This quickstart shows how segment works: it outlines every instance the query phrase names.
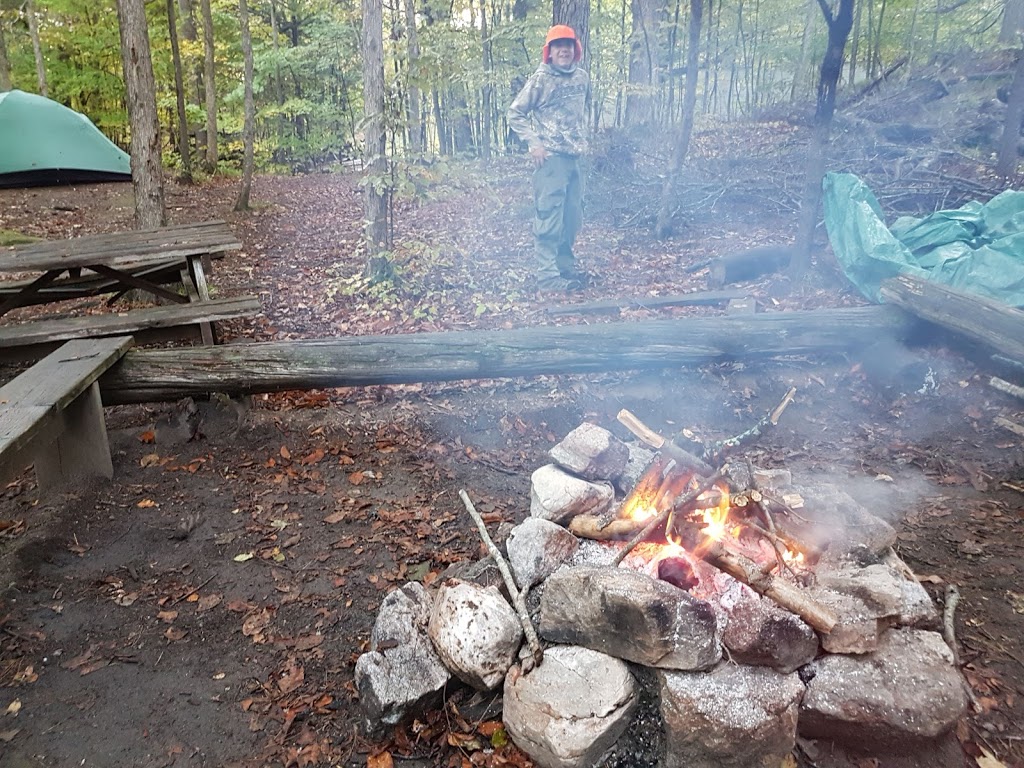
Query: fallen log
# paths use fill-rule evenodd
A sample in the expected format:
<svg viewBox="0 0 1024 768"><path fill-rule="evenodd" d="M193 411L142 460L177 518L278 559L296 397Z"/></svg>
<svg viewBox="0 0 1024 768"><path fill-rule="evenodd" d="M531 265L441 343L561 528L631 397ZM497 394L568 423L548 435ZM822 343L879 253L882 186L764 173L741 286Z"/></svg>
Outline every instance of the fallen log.
<svg viewBox="0 0 1024 768"><path fill-rule="evenodd" d="M656 369L717 360L769 358L775 355L820 355L864 347L884 334L907 339L918 321L896 307L877 306L800 312L776 312L747 316L709 317L557 327L531 327L518 330L406 334L133 351L99 381L105 405L177 399L217 392L236 395L288 390L543 375Z"/></svg>
<svg viewBox="0 0 1024 768"><path fill-rule="evenodd" d="M624 309L653 309L665 307L710 305L725 303L732 299L742 298L746 296L746 292L741 290L723 290L721 291L704 291L664 296L642 297L630 297L575 304L559 305L547 308L546 313L550 315L563 315L587 313L614 312Z"/></svg>
<svg viewBox="0 0 1024 768"><path fill-rule="evenodd" d="M992 299L954 289L913 276L903 275L883 281L879 292L883 299L925 320L941 326L974 341L983 343L1017 364L1024 363L1024 312Z"/></svg>
<svg viewBox="0 0 1024 768"><path fill-rule="evenodd" d="M708 282L710 286L720 288L732 283L741 282L754 279L763 275L779 271L788 267L794 250L793 246L781 245L766 245L739 252L728 254L712 262Z"/></svg>

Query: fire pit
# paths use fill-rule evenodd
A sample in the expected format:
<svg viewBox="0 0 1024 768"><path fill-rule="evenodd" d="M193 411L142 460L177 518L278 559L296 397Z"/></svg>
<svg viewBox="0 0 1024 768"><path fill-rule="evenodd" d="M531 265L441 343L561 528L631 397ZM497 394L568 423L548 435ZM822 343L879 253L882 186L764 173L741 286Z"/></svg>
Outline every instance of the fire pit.
<svg viewBox="0 0 1024 768"><path fill-rule="evenodd" d="M641 441L627 444L602 427L583 423L550 451L552 462L532 475L531 517L510 531L503 552L492 542L467 495L461 494L492 555L448 574L435 592L413 582L385 598L371 637L371 649L356 662L356 682L369 729L393 725L436 705L453 678L482 691L503 686L503 724L512 741L541 766L647 765L719 768L783 765L799 735L877 751L933 750L967 708L968 692L941 633L937 608L893 548L895 531L836 487L812 482L797 486L785 471L762 469L728 456L778 419L793 393L776 410L739 438L699 450L662 439L625 411L619 418Z"/></svg>

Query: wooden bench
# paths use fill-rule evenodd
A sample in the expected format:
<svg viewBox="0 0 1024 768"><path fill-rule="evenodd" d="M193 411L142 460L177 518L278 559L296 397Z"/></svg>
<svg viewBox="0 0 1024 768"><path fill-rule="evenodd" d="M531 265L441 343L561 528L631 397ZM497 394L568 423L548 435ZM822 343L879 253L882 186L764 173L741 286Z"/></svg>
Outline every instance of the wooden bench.
<svg viewBox="0 0 1024 768"><path fill-rule="evenodd" d="M0 359L22 359L36 357L41 350L48 350L69 339L133 335L140 344L187 337L207 339L202 336L203 326L216 321L257 315L261 308L259 300L256 296L244 296L136 309L121 313L107 313L32 321L17 325L0 325Z"/></svg>
<svg viewBox="0 0 1024 768"><path fill-rule="evenodd" d="M124 355L134 342L130 337L70 341L0 388L0 475L5 482L34 463L40 490L52 490L88 476L112 477L113 472L97 378Z"/></svg>

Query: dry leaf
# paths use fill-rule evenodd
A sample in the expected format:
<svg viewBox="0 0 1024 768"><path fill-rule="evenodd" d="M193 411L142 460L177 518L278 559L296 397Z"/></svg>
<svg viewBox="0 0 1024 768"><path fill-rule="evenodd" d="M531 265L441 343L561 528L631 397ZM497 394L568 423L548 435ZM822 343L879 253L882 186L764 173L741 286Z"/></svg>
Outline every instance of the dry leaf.
<svg viewBox="0 0 1024 768"><path fill-rule="evenodd" d="M150 508L159 507L158 503L150 499L143 499L137 503L137 508Z"/></svg>
<svg viewBox="0 0 1024 768"><path fill-rule="evenodd" d="M375 755L369 755L367 759L367 768L393 768L394 765L391 753L386 751Z"/></svg>
<svg viewBox="0 0 1024 768"><path fill-rule="evenodd" d="M300 687L304 680L304 670L303 666L293 662L292 665L283 672L278 680L278 687L283 694L288 694Z"/></svg>
<svg viewBox="0 0 1024 768"><path fill-rule="evenodd" d="M162 611L158 612L157 616L162 622L167 623L172 623L176 619L178 615L178 611L170 610L172 611Z"/></svg>
<svg viewBox="0 0 1024 768"><path fill-rule="evenodd" d="M349 481L354 485L358 485L362 483L364 479L364 473L361 471L351 473L348 477Z"/></svg>
<svg viewBox="0 0 1024 768"><path fill-rule="evenodd" d="M318 448L303 458L300 463L304 465L309 465L317 463L323 459L325 455L325 451Z"/></svg>
<svg viewBox="0 0 1024 768"><path fill-rule="evenodd" d="M198 601L196 606L197 612L205 612L215 607L221 603L222 599L222 595L214 593L200 598Z"/></svg>
<svg viewBox="0 0 1024 768"><path fill-rule="evenodd" d="M10 715L15 716L21 711L22 705L20 699L14 699L8 706L5 712L6 715Z"/></svg>
<svg viewBox="0 0 1024 768"><path fill-rule="evenodd" d="M343 521L346 519L347 515L346 511L337 511L328 516L324 518L324 522L328 524L335 524Z"/></svg>
<svg viewBox="0 0 1024 768"><path fill-rule="evenodd" d="M983 746L978 745L983 755L975 758L979 768L1008 768L1005 764L997 758Z"/></svg>
<svg viewBox="0 0 1024 768"><path fill-rule="evenodd" d="M164 633L165 638L171 642L181 641L188 633L187 630L174 627L169 627Z"/></svg>
<svg viewBox="0 0 1024 768"><path fill-rule="evenodd" d="M287 460L290 460L291 456L290 452L287 447L282 445L279 452L281 457Z"/></svg>
<svg viewBox="0 0 1024 768"><path fill-rule="evenodd" d="M0 741L7 743L11 742L17 735L21 729L19 728L4 731L0 731Z"/></svg>
<svg viewBox="0 0 1024 768"><path fill-rule="evenodd" d="M156 453L152 453L146 455L142 457L140 461L140 465L145 468L146 467L154 466L159 464L161 460L160 456Z"/></svg>
<svg viewBox="0 0 1024 768"><path fill-rule="evenodd" d="M156 438L155 432L152 430L146 430L138 436L139 441L146 444L151 444L155 442Z"/></svg>

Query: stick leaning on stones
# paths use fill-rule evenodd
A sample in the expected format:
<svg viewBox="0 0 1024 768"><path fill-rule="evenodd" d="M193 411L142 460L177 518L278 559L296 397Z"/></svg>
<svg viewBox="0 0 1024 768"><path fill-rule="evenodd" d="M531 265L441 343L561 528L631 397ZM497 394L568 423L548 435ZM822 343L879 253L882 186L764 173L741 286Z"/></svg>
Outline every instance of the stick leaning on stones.
<svg viewBox="0 0 1024 768"><path fill-rule="evenodd" d="M465 490L460 490L459 494L468 512L474 521L482 539L501 574L511 597L512 602L523 628L528 645L532 653L534 665L539 666L543 659L543 651L539 639L528 612L525 601L526 590L520 591L517 586L507 563L487 531L485 523L473 504ZM529 671L524 664L524 672Z"/></svg>

